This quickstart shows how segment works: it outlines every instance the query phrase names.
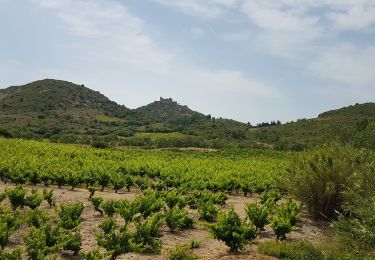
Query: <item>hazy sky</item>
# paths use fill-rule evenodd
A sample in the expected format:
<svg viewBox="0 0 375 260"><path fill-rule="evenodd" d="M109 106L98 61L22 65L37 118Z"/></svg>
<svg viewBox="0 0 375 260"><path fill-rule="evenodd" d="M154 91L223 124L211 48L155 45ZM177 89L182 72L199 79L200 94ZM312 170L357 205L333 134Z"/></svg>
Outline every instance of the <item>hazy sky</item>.
<svg viewBox="0 0 375 260"><path fill-rule="evenodd" d="M375 0L0 0L0 88L22 84L45 78L53 78L71 81L99 91L118 103L134 108L164 97L170 97L200 112L254 123L271 120L287 121L305 117L313 117L326 110L361 102L375 101Z"/></svg>

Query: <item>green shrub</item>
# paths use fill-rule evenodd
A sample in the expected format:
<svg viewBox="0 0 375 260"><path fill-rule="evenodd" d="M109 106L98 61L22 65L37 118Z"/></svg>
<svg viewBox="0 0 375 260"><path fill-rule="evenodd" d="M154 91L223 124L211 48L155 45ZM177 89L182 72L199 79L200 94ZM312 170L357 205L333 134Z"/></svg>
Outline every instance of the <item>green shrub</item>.
<svg viewBox="0 0 375 260"><path fill-rule="evenodd" d="M264 205L269 204L274 204L281 199L282 196L281 195L278 191L274 190L270 190L262 193L260 197L260 203Z"/></svg>
<svg viewBox="0 0 375 260"><path fill-rule="evenodd" d="M245 243L252 238L250 226L241 220L237 213L235 213L232 207L227 213L219 216L217 223L211 226L211 230L213 234L214 238L223 241L229 248L232 253L241 249L242 249ZM255 228L251 229L254 230Z"/></svg>
<svg viewBox="0 0 375 260"><path fill-rule="evenodd" d="M46 237L45 233L42 229L38 229L34 227L31 227L28 232L24 238L25 245L26 247L26 251L31 259L36 260L45 259L45 256L49 253L54 251L58 249L57 248L49 247L46 245Z"/></svg>
<svg viewBox="0 0 375 260"><path fill-rule="evenodd" d="M137 209L135 208L136 206L132 203L126 200L121 200L120 202L119 200L116 210L117 214L118 213L122 216L126 223L129 223L133 218L136 213Z"/></svg>
<svg viewBox="0 0 375 260"><path fill-rule="evenodd" d="M39 228L46 223L49 219L47 212L37 209L33 209L35 210L31 210L27 211L26 216L26 222L29 226L33 226L37 228Z"/></svg>
<svg viewBox="0 0 375 260"><path fill-rule="evenodd" d="M98 245L101 246L107 250L111 255L111 259L116 259L119 255L130 252L136 251L137 247L133 242L133 238L134 234L129 231L127 226L123 226L119 231L115 231L114 229L108 233L101 233L97 235L97 237Z"/></svg>
<svg viewBox="0 0 375 260"><path fill-rule="evenodd" d="M117 225L115 219L111 217L106 217L103 221L99 226L104 233L104 234L108 234L113 233Z"/></svg>
<svg viewBox="0 0 375 260"><path fill-rule="evenodd" d="M83 204L80 202L76 202L78 203L74 203L67 205L60 206L60 208L58 212L58 214L61 220L62 227L65 229L72 229L77 227L81 222L81 215L84 208Z"/></svg>
<svg viewBox="0 0 375 260"><path fill-rule="evenodd" d="M0 250L0 259L3 260L21 260L22 258L22 249L18 248L17 249L10 252L6 252L1 249Z"/></svg>
<svg viewBox="0 0 375 260"><path fill-rule="evenodd" d="M40 206L41 203L43 202L44 198L43 194L39 193L36 189L32 189L31 191L31 195L25 197L25 201L24 204L32 209L35 209Z"/></svg>
<svg viewBox="0 0 375 260"><path fill-rule="evenodd" d="M169 250L168 255L168 260L194 260L198 259L198 256L195 255L188 252L188 247L185 245L178 245L173 248Z"/></svg>
<svg viewBox="0 0 375 260"><path fill-rule="evenodd" d="M97 248L91 250L83 252L80 252L80 255L83 260L99 260L104 259L104 256L101 254L99 249Z"/></svg>
<svg viewBox="0 0 375 260"><path fill-rule="evenodd" d="M312 213L315 218L331 218L336 216L336 211L342 212L343 199L343 192L354 187L356 182L356 177L362 170L364 163L367 159L367 153L350 147L334 144L332 145L327 145L321 148L304 152L295 156L288 170L288 173L282 178L285 186L288 187L289 193L293 195L307 206L308 210Z"/></svg>
<svg viewBox="0 0 375 260"><path fill-rule="evenodd" d="M27 192L25 188L21 185L17 185L15 188L9 189L6 190L7 197L8 197L11 203L13 209L15 209L19 207L23 208L25 204L25 196Z"/></svg>
<svg viewBox="0 0 375 260"><path fill-rule="evenodd" d="M201 242L196 240L193 240L189 242L189 248L192 249L196 249L201 247Z"/></svg>
<svg viewBox="0 0 375 260"><path fill-rule="evenodd" d="M161 197L159 196L157 192L152 191L148 191L143 194L144 195L137 196L133 202L132 201L132 206L134 210L134 212L139 213L141 213L144 218L146 218L152 214L152 213L156 213L160 211L163 207L164 208L165 204Z"/></svg>
<svg viewBox="0 0 375 260"><path fill-rule="evenodd" d="M63 249L66 250L73 251L74 253L74 255L79 255L78 254L81 249L82 241L81 237L80 232L79 230L73 231L69 230L65 232L63 240Z"/></svg>
<svg viewBox="0 0 375 260"><path fill-rule="evenodd" d="M167 191L163 194L163 198L168 207L171 209L176 206L178 206L181 208L185 206L186 205L186 201L184 197L180 194L179 194L175 191Z"/></svg>
<svg viewBox="0 0 375 260"><path fill-rule="evenodd" d="M200 215L201 220L202 219L210 222L215 220L217 218L219 211L217 207L215 206L210 202L205 202L207 203L201 203L198 207L198 211Z"/></svg>
<svg viewBox="0 0 375 260"><path fill-rule="evenodd" d="M90 198L90 200L92 204L93 205L95 210L97 211L102 215L103 215L103 211L100 208L101 205L103 201L103 198L102 197L94 196Z"/></svg>
<svg viewBox="0 0 375 260"><path fill-rule="evenodd" d="M10 209L6 208L0 208L0 244L1 248L5 247L7 243L9 238L20 225L21 225L22 221L20 217L20 213L18 210L12 211Z"/></svg>
<svg viewBox="0 0 375 260"><path fill-rule="evenodd" d="M285 259L296 260L307 259L305 260L311 259L315 260L326 259L321 251L313 246L310 242L306 241L290 242L290 243L274 241L269 241L259 244L258 251L263 254L276 257L280 259Z"/></svg>
<svg viewBox="0 0 375 260"><path fill-rule="evenodd" d="M118 204L119 204L117 200L111 200L113 199L109 200L108 200L101 203L101 205L104 211L107 216L111 217L116 213Z"/></svg>
<svg viewBox="0 0 375 260"><path fill-rule="evenodd" d="M47 189L43 189L43 196L45 200L46 200L50 207L54 206L55 205L55 201L53 195L53 191L52 189L48 190Z"/></svg>
<svg viewBox="0 0 375 260"><path fill-rule="evenodd" d="M161 220L161 214L154 214L146 219L143 223L135 222L136 230L134 236L134 240L137 245L140 249L141 252L148 253L159 253L161 248L161 243L159 239L160 235L159 230L162 223Z"/></svg>
<svg viewBox="0 0 375 260"><path fill-rule="evenodd" d="M123 175L121 174L113 174L111 177L111 182L116 193L126 185L126 181Z"/></svg>
<svg viewBox="0 0 375 260"><path fill-rule="evenodd" d="M257 229L264 230L265 225L269 224L269 220L270 210L268 207L264 206L259 206L255 203L252 203L247 205L245 209L247 216L251 222L255 225Z"/></svg>
<svg viewBox="0 0 375 260"><path fill-rule="evenodd" d="M357 252L360 254L366 254L366 251L372 252L375 247L375 188L375 163L369 163L359 177L356 183L356 187L353 188L344 192L344 199L345 203L343 207L345 211L339 217L337 221L333 222L333 226L340 241L346 251L353 252Z"/></svg>
<svg viewBox="0 0 375 260"><path fill-rule="evenodd" d="M277 237L278 240L282 240L286 238L286 234L290 232L292 227L290 223L290 219L283 216L278 216L272 221L271 226L272 228Z"/></svg>
<svg viewBox="0 0 375 260"><path fill-rule="evenodd" d="M277 207L276 211L277 216L284 217L282 218L289 219L291 226L295 226L297 223L299 217L300 209L296 202L295 202L291 199L287 200L289 201L283 203L279 206Z"/></svg>
<svg viewBox="0 0 375 260"><path fill-rule="evenodd" d="M194 222L192 218L188 216L188 215L187 211L176 206L168 211L165 215L165 218L167 226L169 227L172 232L177 229L178 230L190 228L192 227Z"/></svg>

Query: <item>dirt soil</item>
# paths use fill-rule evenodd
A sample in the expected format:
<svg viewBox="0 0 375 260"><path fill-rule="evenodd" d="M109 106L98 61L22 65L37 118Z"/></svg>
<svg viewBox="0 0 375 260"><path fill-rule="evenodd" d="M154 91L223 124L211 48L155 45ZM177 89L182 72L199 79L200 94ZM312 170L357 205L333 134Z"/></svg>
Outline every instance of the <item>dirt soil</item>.
<svg viewBox="0 0 375 260"><path fill-rule="evenodd" d="M274 240L275 236L270 226L266 226L266 230L261 233L253 242L245 247L243 251L235 254L229 253L224 243L212 238L208 229L199 223L194 225L194 229L171 233L167 227L163 226L161 232L162 251L160 255L133 254L120 255L117 259L139 259L143 260L160 259L166 259L167 250L179 244L186 244L193 240L202 242L200 248L191 251L202 259L275 259L272 257L266 256L256 253L257 244L269 240ZM82 242L82 250L85 251L97 247L95 234L99 231L98 227L104 218L99 213L95 211L88 199L89 195L89 191L82 188L77 188L73 191L69 188L48 187L54 189L54 195L57 205L81 201L85 207L82 216L81 230ZM286 235L288 241L305 239L310 241L315 244L323 241L328 231L326 223L313 221L311 217L306 212L302 212L297 229ZM250 197L236 196L229 196L227 203L223 210L227 209L232 206L241 217L245 217L245 205L256 200L255 196ZM125 199L132 200L141 192L134 189L130 192L120 191L116 193L112 190L106 190L102 192L99 191L94 194L100 196L106 199ZM23 224L10 238L6 250L11 250L20 246L27 227ZM79 257L73 257L70 252L60 252L59 259L79 259ZM50 209L45 200L40 207L45 209L54 215L54 209ZM0 183L0 192L4 192L7 187L12 187L15 185ZM189 209L189 214L197 220L199 217L198 211ZM42 190L45 186L35 186L35 188ZM9 203L6 199L3 203ZM31 189L31 186L24 186Z"/></svg>

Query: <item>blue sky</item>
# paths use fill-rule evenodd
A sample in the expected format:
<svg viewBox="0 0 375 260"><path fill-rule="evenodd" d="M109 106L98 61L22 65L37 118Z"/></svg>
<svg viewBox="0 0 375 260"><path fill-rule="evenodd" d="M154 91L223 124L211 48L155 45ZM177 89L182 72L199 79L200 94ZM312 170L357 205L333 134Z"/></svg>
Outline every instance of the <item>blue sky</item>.
<svg viewBox="0 0 375 260"><path fill-rule="evenodd" d="M22 84L45 78L53 78L71 81L99 91L118 103L134 108L164 97L171 97L179 102L203 113L254 123L273 120L290 121L298 118L313 117L324 111L356 103L375 101L375 0L16 0L0 0L0 88Z"/></svg>

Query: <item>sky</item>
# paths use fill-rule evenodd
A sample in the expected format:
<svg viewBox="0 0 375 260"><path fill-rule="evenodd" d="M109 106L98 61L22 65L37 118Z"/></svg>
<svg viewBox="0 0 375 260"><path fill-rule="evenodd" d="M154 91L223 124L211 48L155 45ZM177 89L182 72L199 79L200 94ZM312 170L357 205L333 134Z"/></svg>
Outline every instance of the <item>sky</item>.
<svg viewBox="0 0 375 260"><path fill-rule="evenodd" d="M39 79L50 78L70 81L99 91L111 99L130 108L135 108L149 103L162 97L170 97L194 110L217 117L229 118L254 124L264 121L279 120L283 122L314 117L324 111L354 104L375 101L375 0L0 0L0 88L28 83Z"/></svg>

